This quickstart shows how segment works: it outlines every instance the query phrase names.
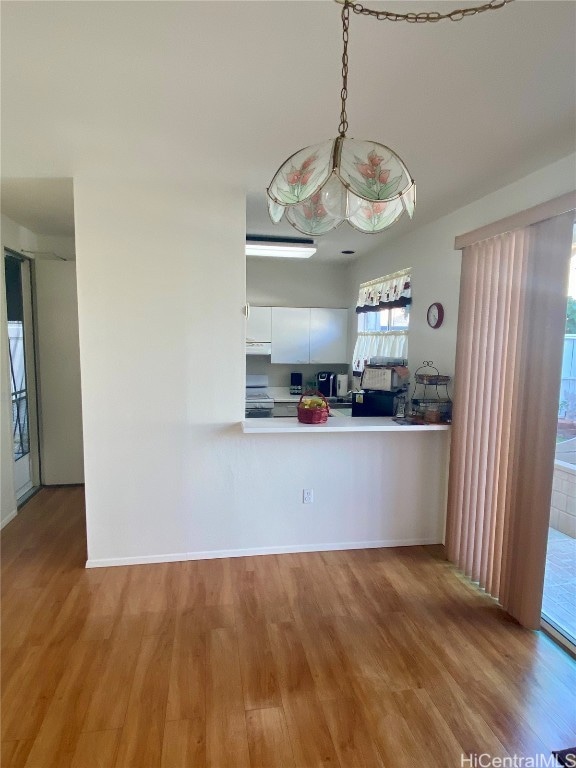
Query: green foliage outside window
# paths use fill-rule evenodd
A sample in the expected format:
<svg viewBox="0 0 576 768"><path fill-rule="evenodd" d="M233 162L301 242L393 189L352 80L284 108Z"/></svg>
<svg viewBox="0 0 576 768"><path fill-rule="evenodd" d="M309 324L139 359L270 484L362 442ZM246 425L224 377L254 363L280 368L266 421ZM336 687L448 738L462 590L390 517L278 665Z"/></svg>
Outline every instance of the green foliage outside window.
<svg viewBox="0 0 576 768"><path fill-rule="evenodd" d="M566 316L567 316L565 334L576 334L576 298L568 297Z"/></svg>

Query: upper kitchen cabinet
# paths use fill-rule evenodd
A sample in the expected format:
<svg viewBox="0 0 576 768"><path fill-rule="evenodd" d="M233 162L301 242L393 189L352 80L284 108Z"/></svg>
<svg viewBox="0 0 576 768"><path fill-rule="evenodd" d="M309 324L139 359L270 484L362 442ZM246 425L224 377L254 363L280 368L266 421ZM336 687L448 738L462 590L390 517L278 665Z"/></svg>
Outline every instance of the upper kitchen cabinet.
<svg viewBox="0 0 576 768"><path fill-rule="evenodd" d="M270 356L271 352L271 307L249 307L246 325L246 354L251 355Z"/></svg>
<svg viewBox="0 0 576 768"><path fill-rule="evenodd" d="M247 342L270 342L272 338L271 334L272 324L272 307L250 306L247 319L246 328L246 338Z"/></svg>
<svg viewBox="0 0 576 768"><path fill-rule="evenodd" d="M306 364L347 363L347 309L272 307L272 350L271 363Z"/></svg>
<svg viewBox="0 0 576 768"><path fill-rule="evenodd" d="M322 364L347 363L347 339L348 313L347 309L325 308L310 308L310 364Z"/></svg>
<svg viewBox="0 0 576 768"><path fill-rule="evenodd" d="M310 349L310 308L272 307L272 346L271 363L296 363L305 364L309 363Z"/></svg>

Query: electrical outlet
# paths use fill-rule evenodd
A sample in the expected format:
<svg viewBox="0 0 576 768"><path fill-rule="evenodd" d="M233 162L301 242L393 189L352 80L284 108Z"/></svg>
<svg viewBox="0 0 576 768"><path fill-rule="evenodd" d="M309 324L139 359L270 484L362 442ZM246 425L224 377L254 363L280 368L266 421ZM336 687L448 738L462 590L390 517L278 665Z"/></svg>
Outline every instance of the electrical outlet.
<svg viewBox="0 0 576 768"><path fill-rule="evenodd" d="M304 504L312 504L313 502L313 489L303 489L303 496L302 500Z"/></svg>

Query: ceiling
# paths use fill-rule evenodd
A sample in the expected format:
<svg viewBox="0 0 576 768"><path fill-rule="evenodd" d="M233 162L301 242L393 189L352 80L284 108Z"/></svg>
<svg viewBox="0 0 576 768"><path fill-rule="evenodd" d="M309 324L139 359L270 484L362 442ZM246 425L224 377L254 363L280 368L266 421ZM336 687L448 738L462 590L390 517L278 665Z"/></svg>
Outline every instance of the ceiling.
<svg viewBox="0 0 576 768"><path fill-rule="evenodd" d="M26 228L38 234L45 235L67 237L74 235L73 183L70 178L18 179L10 179L2 178L0 186L0 194L2 213Z"/></svg>
<svg viewBox="0 0 576 768"><path fill-rule="evenodd" d="M2 211L40 234L70 235L74 215L62 181L78 175L170 176L184 183L210 181L245 191L247 198L247 232L255 234L297 234L288 226L274 227L267 218L265 189L277 167L294 151L337 135L340 105L341 6L329 0L244 0L193 2L22 2L2 1ZM401 221L382 235L360 235L346 225L319 240L318 260L347 260L340 252L351 248L358 256L574 151L576 128L576 3L572 0L517 0L506 7L455 23L413 24L382 22L352 14L350 29L349 136L383 142L401 154L418 185L418 202L414 221ZM463 2L414 2L413 10L448 9L475 4ZM408 1L370 4L375 7L404 11Z"/></svg>

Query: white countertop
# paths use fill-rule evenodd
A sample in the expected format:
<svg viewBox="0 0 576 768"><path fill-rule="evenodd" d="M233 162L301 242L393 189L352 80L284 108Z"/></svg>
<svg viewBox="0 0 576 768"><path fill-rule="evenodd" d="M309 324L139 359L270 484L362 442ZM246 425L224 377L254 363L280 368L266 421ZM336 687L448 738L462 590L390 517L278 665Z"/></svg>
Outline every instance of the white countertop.
<svg viewBox="0 0 576 768"><path fill-rule="evenodd" d="M446 431L450 429L450 424L399 425L390 417L353 417L340 415L336 417L330 417L324 424L305 424L298 421L297 417L279 418L249 419L240 422L244 433L272 434L277 433L303 433L311 432L322 433L345 432L417 432Z"/></svg>

